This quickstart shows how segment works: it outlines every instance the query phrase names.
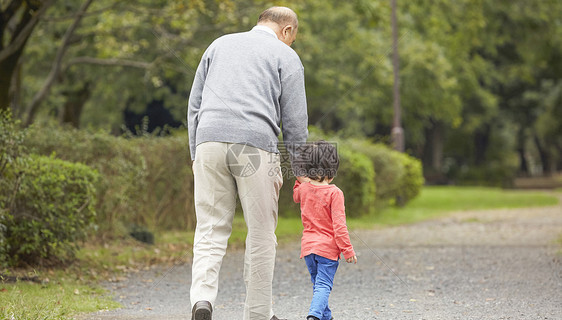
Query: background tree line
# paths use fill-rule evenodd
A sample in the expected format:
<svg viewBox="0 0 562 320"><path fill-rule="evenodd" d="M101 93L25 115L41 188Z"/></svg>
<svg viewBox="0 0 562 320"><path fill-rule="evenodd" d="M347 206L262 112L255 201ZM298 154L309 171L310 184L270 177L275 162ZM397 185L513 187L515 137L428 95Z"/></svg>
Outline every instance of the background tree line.
<svg viewBox="0 0 562 320"><path fill-rule="evenodd" d="M187 97L200 56L213 39L226 33L250 30L262 9L275 4L293 7L299 16L299 36L294 46L305 66L310 124L344 138L360 137L387 142L392 120L392 86L390 1L376 0L337 1L333 0L288 1L168 0L112 1L106 0L12 0L0 2L0 109L9 109L26 124L52 117L76 127L104 128L120 134L124 123L135 126L135 115L151 114L149 124L155 126L165 123L179 125L184 122ZM562 169L562 2L553 0L458 0L398 1L401 92L407 151L422 160L426 177L431 182L455 182L506 184L518 173L529 175L551 174Z"/></svg>

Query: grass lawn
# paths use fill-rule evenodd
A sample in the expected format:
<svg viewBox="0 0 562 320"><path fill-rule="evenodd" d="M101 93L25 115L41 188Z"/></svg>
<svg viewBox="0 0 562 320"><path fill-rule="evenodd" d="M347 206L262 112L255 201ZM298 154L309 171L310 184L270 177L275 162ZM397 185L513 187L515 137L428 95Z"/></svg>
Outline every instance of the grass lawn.
<svg viewBox="0 0 562 320"><path fill-rule="evenodd" d="M22 319L67 319L74 315L83 312L93 312L104 309L112 309L120 306L119 304L103 294L105 290L78 283L72 280L62 280L55 283L45 283L43 284L23 282L14 284L0 284L0 319L17 320Z"/></svg>
<svg viewBox="0 0 562 320"><path fill-rule="evenodd" d="M383 209L371 215L349 220L348 226L359 228L369 228L375 225L391 225L411 223L434 218L456 211L477 210L549 206L558 204L558 198L551 193L536 191L506 190L497 188L475 187L432 186L423 188L419 196L402 208L391 207Z"/></svg>
<svg viewBox="0 0 562 320"><path fill-rule="evenodd" d="M34 272L41 280L52 279L42 284L22 282L6 284L0 283L0 319L68 319L80 313L116 308L120 305L112 300L96 285L100 281L109 279L118 280L124 272L142 270L154 264L172 264L190 261L193 236L193 232L181 231L167 231L156 234L156 245L146 245L131 239L126 240L122 239L103 244L85 243L77 254L78 262L65 270L40 270ZM387 208L365 217L347 220L351 229L410 223L438 217L454 211L545 206L556 205L559 201L552 193L508 190L476 187L424 187L420 196L401 208ZM303 230L299 216L293 218L280 218L277 230L278 242L282 244L298 240ZM229 247L243 248L246 229L242 215L238 214L235 218Z"/></svg>

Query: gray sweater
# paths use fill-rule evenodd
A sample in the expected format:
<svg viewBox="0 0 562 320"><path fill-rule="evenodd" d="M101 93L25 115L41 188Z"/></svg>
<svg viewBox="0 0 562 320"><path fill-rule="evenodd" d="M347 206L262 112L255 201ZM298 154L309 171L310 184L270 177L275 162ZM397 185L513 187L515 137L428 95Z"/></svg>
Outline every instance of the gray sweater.
<svg viewBox="0 0 562 320"><path fill-rule="evenodd" d="M188 124L191 159L195 158L196 146L204 142L217 142L244 143L271 152L279 152L277 145L279 135L282 130L284 143L292 154L291 145L306 142L308 134L307 126L308 122L304 78L304 67L295 51L271 34L262 30L252 30L247 32L225 35L215 40L205 52L197 69L188 104Z"/></svg>

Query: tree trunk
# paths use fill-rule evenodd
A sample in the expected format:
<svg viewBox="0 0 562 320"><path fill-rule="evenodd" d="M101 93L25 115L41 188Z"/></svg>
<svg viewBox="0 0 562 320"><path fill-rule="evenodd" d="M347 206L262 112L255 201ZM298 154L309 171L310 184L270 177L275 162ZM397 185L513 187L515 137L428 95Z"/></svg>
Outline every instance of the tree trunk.
<svg viewBox="0 0 562 320"><path fill-rule="evenodd" d="M474 134L474 144L475 148L474 155L474 162L476 166L480 166L485 164L486 160L486 156L489 145L491 128L489 124L485 124L483 128L476 130Z"/></svg>
<svg viewBox="0 0 562 320"><path fill-rule="evenodd" d="M91 94L90 83L85 83L80 89L73 91L68 91L64 93L66 100L61 113L61 123L66 123L71 124L75 128L79 128L81 114L85 104L88 100Z"/></svg>
<svg viewBox="0 0 562 320"><path fill-rule="evenodd" d="M57 52L56 56L48 76L44 83L42 88L36 93L27 109L27 118L25 124L29 125L33 122L41 104L45 98L50 92L51 87L55 82L60 72L63 58L70 43L72 36L78 27L88 8L94 0L86 0L81 6L77 12L74 20L71 25L67 28Z"/></svg>
<svg viewBox="0 0 562 320"><path fill-rule="evenodd" d="M392 14L392 28L393 50L393 58L392 56L394 82L393 83L393 110L394 114L393 119L393 124L391 134L391 138L394 149L400 152L405 152L405 144L404 131L401 125L401 116L400 93L399 66L398 39L398 31L396 11L396 0L391 0Z"/></svg>
<svg viewBox="0 0 562 320"><path fill-rule="evenodd" d="M559 147L557 148L558 152L558 157L556 161L556 165L554 166L556 171L558 172L562 172L562 147Z"/></svg>
<svg viewBox="0 0 562 320"><path fill-rule="evenodd" d="M0 70L2 70L0 73L0 110L6 110L9 108L11 99L10 94L11 83L14 72L17 66L17 63L21 55L21 49L0 62Z"/></svg>
<svg viewBox="0 0 562 320"><path fill-rule="evenodd" d="M22 67L23 61L20 59L13 74L11 86L9 93L13 114L19 119L23 113L22 102Z"/></svg>
<svg viewBox="0 0 562 320"><path fill-rule="evenodd" d="M436 123L433 128L432 133L431 139L432 147L432 167L438 172L442 172L443 159L444 139L444 129L442 123Z"/></svg>
<svg viewBox="0 0 562 320"><path fill-rule="evenodd" d="M6 110L9 108L11 99L10 94L11 82L19 60L24 50L26 44L32 32L39 20L45 13L48 8L53 4L54 0L46 0L48 1L36 2L31 3L27 1L12 1L5 6L3 2L0 20L0 97L0 110ZM9 22L15 19L19 19L14 23L15 27L13 30L8 26ZM9 40L5 38L6 34L12 36Z"/></svg>
<svg viewBox="0 0 562 320"><path fill-rule="evenodd" d="M551 176L554 170L551 159L552 159L551 152L547 149L548 147L543 145L537 135L535 135L534 138L535 143L538 151L542 166L543 175L546 176Z"/></svg>
<svg viewBox="0 0 562 320"><path fill-rule="evenodd" d="M524 129L519 129L518 133L518 137L517 141L518 141L517 151L519 155L520 161L520 165L519 169L520 173L527 175L529 174L529 168L525 155L525 138Z"/></svg>
<svg viewBox="0 0 562 320"><path fill-rule="evenodd" d="M431 183L441 184L446 182L446 178L443 173L443 161L444 139L444 129L442 123L436 122L430 127L425 129L425 139L426 141L423 148L422 161L424 168L424 173L427 179Z"/></svg>

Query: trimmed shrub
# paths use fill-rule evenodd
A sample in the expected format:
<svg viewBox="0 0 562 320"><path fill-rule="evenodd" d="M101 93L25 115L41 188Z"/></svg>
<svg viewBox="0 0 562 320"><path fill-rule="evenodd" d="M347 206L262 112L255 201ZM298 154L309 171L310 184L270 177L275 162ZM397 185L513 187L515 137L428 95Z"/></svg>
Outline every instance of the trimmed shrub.
<svg viewBox="0 0 562 320"><path fill-rule="evenodd" d="M377 188L377 206L397 205L402 206L417 196L420 192L424 182L422 166L420 161L406 154L398 152L383 144L373 144L363 140L352 140L351 145L353 149L364 154L370 158L373 163L376 172L375 181Z"/></svg>
<svg viewBox="0 0 562 320"><path fill-rule="evenodd" d="M5 236L6 248L9 258L9 265L15 265L26 263L32 265L57 263L73 257L77 247L76 242L84 239L95 215L94 205L96 200L94 184L98 176L97 172L82 164L68 162L50 157L45 157L32 155L20 163L7 166L3 178L6 183L2 184L1 201L5 208L4 222L6 229Z"/></svg>
<svg viewBox="0 0 562 320"><path fill-rule="evenodd" d="M374 208L376 197L375 172L374 167L370 159L363 154L355 151L347 145L340 142L338 145L338 151L340 158L340 168L334 182L344 193L345 197L346 215L349 217L359 217L370 213Z"/></svg>
<svg viewBox="0 0 562 320"><path fill-rule="evenodd" d="M6 170L9 166L25 164L22 157L27 153L23 143L25 139L27 132L20 128L20 121L13 119L10 110L5 111L0 111L0 191L2 191L0 194L0 267L4 265L8 262L8 245L6 239L7 225L7 208L8 190L11 190L13 181L8 179Z"/></svg>
<svg viewBox="0 0 562 320"><path fill-rule="evenodd" d="M100 176L95 185L98 200L95 204L95 209L98 214L96 221L100 228L100 236L128 235L127 224L137 222L138 214L142 209L142 203L138 200L145 196L146 184L146 164L142 153L127 139L113 136L104 131L78 130L71 128L63 128L57 125L37 125L29 129L28 147L31 152L47 156L53 155L57 158L68 161L83 163L97 170Z"/></svg>
<svg viewBox="0 0 562 320"><path fill-rule="evenodd" d="M376 172L375 183L377 188L376 190L377 206L382 207L395 204L395 200L400 188L400 182L405 174L405 169L402 165L397 152L382 144L373 144L363 140L352 140L350 144L354 150L362 153L371 159Z"/></svg>
<svg viewBox="0 0 562 320"><path fill-rule="evenodd" d="M188 140L186 131L179 130L171 136L160 137L147 136L130 140L140 151L144 158L145 168L146 188L137 200L141 203L141 208L138 213L139 219L138 223L147 226L154 226L165 229L195 229L195 219L193 197L193 177L191 163L188 151Z"/></svg>
<svg viewBox="0 0 562 320"><path fill-rule="evenodd" d="M96 184L98 199L96 205L97 219L100 229L98 235L103 237L126 236L137 227L143 227L148 230L165 229L183 229L195 227L195 216L193 206L193 179L188 150L187 132L179 130L170 136L159 137L148 134L138 136L116 137L105 131L79 130L71 128L63 128L57 125L42 125L31 128L28 146L34 152L45 155L55 154L57 158L84 163L98 170L100 178ZM44 135L47 130L49 135Z"/></svg>
<svg viewBox="0 0 562 320"><path fill-rule="evenodd" d="M420 160L403 153L393 151L398 155L401 164L404 169L404 173L399 180L399 186L395 198L397 206L404 206L408 202L418 196L424 183L422 164Z"/></svg>
<svg viewBox="0 0 562 320"><path fill-rule="evenodd" d="M21 129L19 120L13 120L11 113L8 109L8 111L0 111L0 175L1 177L7 165L17 161L20 156L26 154L26 150L24 143L27 133L26 131Z"/></svg>

